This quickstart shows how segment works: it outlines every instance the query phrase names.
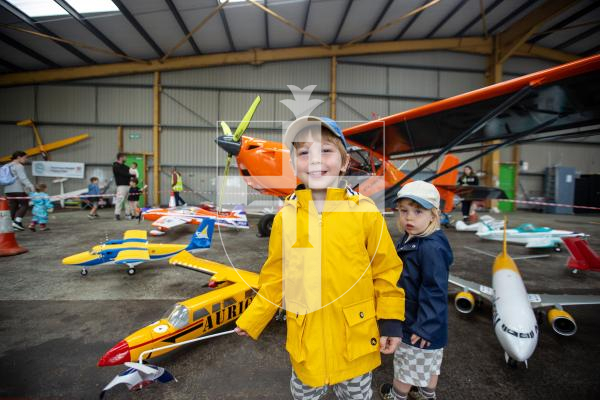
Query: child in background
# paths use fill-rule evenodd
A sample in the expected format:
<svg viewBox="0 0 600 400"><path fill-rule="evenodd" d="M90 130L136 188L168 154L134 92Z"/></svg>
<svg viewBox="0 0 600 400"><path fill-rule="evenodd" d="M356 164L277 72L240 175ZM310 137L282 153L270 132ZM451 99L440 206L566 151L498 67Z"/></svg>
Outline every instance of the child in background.
<svg viewBox="0 0 600 400"><path fill-rule="evenodd" d="M385 383L379 389L381 398L385 400L405 400L409 394L415 399L434 399L443 356L443 348L447 345L448 331L448 286L449 268L453 261L453 254L445 234L440 230L439 193L434 185L423 181L414 181L403 186L397 195L399 214L399 229L405 234L395 248L403 262L403 269L398 285L404 289L406 298L402 342L396 351L394 357L394 384Z"/></svg>
<svg viewBox="0 0 600 400"><path fill-rule="evenodd" d="M372 200L355 192L341 183L350 161L347 144L338 123L328 118L301 117L288 126L283 143L290 149L292 161L297 177L302 183L287 200L275 217L269 244L269 254L260 274L260 289L251 304L238 320L236 333L257 339L280 306L285 307L287 319L287 337L286 348L290 356L292 367L290 386L293 399L322 399L331 386L337 398L371 400L372 396L372 370L381 364L380 352L391 355L400 342L404 304L403 290L396 285L402 266L382 215ZM313 230L315 226L322 232L322 236ZM314 234L323 239L309 239ZM300 233L295 244L297 228ZM318 246L317 251L312 253L313 246Z"/></svg>
<svg viewBox="0 0 600 400"><path fill-rule="evenodd" d="M50 230L47 226L48 220L48 213L53 211L53 205L49 197L46 192L47 186L42 183L35 186L35 191L29 194L33 206L32 213L33 217L29 225L29 229L34 232L36 231L36 224L39 224L40 230L43 231Z"/></svg>
<svg viewBox="0 0 600 400"><path fill-rule="evenodd" d="M90 183L88 186L88 190L87 195L94 196L100 196L99 180L97 177L90 177ZM87 218L94 219L99 217L97 213L99 197L89 197L88 199L92 205L92 208Z"/></svg>
<svg viewBox="0 0 600 400"><path fill-rule="evenodd" d="M138 180L135 178L131 178L130 185L128 197L128 204L127 219L138 218L138 205L140 196L146 188L139 189L138 186Z"/></svg>
<svg viewBox="0 0 600 400"><path fill-rule="evenodd" d="M138 180L139 180L139 173L137 169L138 167L137 163L133 162L132 163L129 170L129 174L134 178Z"/></svg>

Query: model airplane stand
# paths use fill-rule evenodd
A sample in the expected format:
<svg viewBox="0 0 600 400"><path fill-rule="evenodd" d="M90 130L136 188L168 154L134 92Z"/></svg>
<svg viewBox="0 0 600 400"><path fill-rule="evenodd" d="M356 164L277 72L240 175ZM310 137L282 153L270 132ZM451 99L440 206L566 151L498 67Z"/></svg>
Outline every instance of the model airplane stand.
<svg viewBox="0 0 600 400"><path fill-rule="evenodd" d="M6 198L0 198L0 256L12 256L24 253L28 251L27 249L19 246L16 239L12 226L12 222L8 205L8 202Z"/></svg>
<svg viewBox="0 0 600 400"><path fill-rule="evenodd" d="M562 239L570 254L570 257L567 262L567 266L573 274L577 274L579 270L586 270L600 272L600 256L591 248L586 240L580 237L566 237Z"/></svg>

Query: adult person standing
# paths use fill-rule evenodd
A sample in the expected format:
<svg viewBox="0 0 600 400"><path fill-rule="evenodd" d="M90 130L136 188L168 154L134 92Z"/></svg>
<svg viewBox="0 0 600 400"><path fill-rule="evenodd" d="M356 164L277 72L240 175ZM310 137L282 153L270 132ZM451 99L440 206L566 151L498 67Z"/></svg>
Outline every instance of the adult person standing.
<svg viewBox="0 0 600 400"><path fill-rule="evenodd" d="M27 160L27 154L23 151L19 150L14 152L11 157L10 168L12 174L15 178L14 182L4 187L5 194L9 201L10 213L12 221L12 225L15 230L22 231L25 229L22 223L22 219L26 214L29 202L26 198L28 193L34 191L34 186L27 176L24 166Z"/></svg>
<svg viewBox="0 0 600 400"><path fill-rule="evenodd" d="M464 167L463 173L460 177L458 181L460 185L468 185L475 186L479 185L479 180L477 176L474 172L471 166L468 165ZM474 202L470 201L462 200L462 209L463 221L467 222L471 213L472 203Z"/></svg>
<svg viewBox="0 0 600 400"><path fill-rule="evenodd" d="M116 160L113 164L113 171L115 183L117 187L116 189L115 206L114 212L116 220L120 220L121 209L125 207L128 194L130 181L132 177L130 173L129 168L124 162L126 157L125 153L117 153Z"/></svg>
<svg viewBox="0 0 600 400"><path fill-rule="evenodd" d="M174 166L172 169L172 191L173 191L176 203L176 206L186 205L185 201L181 198L180 193L183 189L183 182L181 173Z"/></svg>

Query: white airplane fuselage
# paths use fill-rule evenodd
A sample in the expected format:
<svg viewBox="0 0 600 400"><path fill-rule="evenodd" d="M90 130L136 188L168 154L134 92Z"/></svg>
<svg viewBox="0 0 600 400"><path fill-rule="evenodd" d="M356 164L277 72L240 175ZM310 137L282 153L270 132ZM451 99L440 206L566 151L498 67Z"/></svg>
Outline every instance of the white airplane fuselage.
<svg viewBox="0 0 600 400"><path fill-rule="evenodd" d="M514 360L524 362L530 358L536 347L539 333L537 321L529 300L529 296L516 265L510 256L501 253L494 262L492 287L494 291L493 308L493 321L495 333L498 340L508 356Z"/></svg>
<svg viewBox="0 0 600 400"><path fill-rule="evenodd" d="M515 229L509 229L507 232L507 240L509 243L522 244L526 245L535 240L547 240L551 247L554 243L559 243L561 237L576 236L579 234L571 231L559 230L554 230L546 232L520 232ZM478 231L475 235L483 239L498 241L502 241L504 233L503 230L495 230L491 231Z"/></svg>

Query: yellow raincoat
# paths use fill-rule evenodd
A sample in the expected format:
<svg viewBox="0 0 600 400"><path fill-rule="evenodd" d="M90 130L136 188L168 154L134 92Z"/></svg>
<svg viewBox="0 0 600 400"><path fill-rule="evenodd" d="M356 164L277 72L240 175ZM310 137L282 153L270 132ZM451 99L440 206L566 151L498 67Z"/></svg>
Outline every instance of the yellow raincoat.
<svg viewBox="0 0 600 400"><path fill-rule="evenodd" d="M237 325L256 340L283 302L287 317L287 336L286 349L289 353L294 371L303 383L315 387L335 384L371 371L380 365L378 318L404 320L404 291L396 286L402 270L402 263L396 252L383 217L372 200L347 189L329 188L322 214L318 213L312 202L311 191L307 189L298 190L287 199L285 205L275 217L270 238L268 258L260 272L260 291L250 306L237 321ZM304 282L297 279L298 269L308 276ZM319 251L319 260L309 253L315 249ZM320 246L314 238L320 238Z"/></svg>

